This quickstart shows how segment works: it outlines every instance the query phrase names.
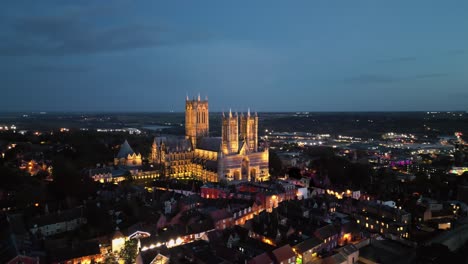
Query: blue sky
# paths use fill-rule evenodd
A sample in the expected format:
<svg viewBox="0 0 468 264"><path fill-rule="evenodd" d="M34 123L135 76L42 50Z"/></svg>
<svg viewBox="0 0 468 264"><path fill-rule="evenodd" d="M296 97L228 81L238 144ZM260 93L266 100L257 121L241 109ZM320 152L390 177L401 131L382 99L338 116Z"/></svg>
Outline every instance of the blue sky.
<svg viewBox="0 0 468 264"><path fill-rule="evenodd" d="M209 96L212 111L232 109L240 111L250 108L257 111L391 111L468 110L468 1L381 1L377 0L357 1L274 1L134 1L126 0L104 1L59 0L53 1L12 0L0 2L0 111L183 111L185 94Z"/></svg>

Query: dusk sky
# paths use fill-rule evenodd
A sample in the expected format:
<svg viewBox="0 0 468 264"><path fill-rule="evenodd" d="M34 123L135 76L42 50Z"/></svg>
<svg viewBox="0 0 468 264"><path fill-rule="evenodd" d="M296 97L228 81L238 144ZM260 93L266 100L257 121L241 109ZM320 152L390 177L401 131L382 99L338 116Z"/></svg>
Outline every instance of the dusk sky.
<svg viewBox="0 0 468 264"><path fill-rule="evenodd" d="M184 111L185 94L208 96L212 112L231 109L241 111L250 108L257 111L391 111L468 110L468 1L419 1L415 0L395 1L323 1L315 0L297 1L219 1L107 1L103 0L83 1L35 1L12 0L0 2L0 111Z"/></svg>

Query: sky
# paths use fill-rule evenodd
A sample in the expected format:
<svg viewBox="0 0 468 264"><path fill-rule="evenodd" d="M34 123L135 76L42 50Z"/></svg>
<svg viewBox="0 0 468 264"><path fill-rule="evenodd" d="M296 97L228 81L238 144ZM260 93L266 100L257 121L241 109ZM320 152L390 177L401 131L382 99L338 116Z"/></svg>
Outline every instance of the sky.
<svg viewBox="0 0 468 264"><path fill-rule="evenodd" d="M200 0L195 1L67 0L6 0L0 2L0 111L16 112L29 111L114 111L147 112L184 111L185 95L208 97L211 111L246 111L248 107L254 111L437 111L468 110L468 1L370 0L337 1L333 0L254 1Z"/></svg>

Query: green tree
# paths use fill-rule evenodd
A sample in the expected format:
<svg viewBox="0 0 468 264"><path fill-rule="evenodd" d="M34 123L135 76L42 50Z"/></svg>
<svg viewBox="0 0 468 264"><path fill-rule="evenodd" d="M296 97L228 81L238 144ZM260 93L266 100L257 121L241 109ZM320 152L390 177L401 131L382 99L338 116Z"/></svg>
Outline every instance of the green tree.
<svg viewBox="0 0 468 264"><path fill-rule="evenodd" d="M125 264L134 264L137 256L137 240L133 239L131 239L126 241L124 247L121 252L120 255L121 259L123 259Z"/></svg>
<svg viewBox="0 0 468 264"><path fill-rule="evenodd" d="M107 253L109 254L105 255L103 262L103 264L118 264L117 258L116 257L114 253Z"/></svg>

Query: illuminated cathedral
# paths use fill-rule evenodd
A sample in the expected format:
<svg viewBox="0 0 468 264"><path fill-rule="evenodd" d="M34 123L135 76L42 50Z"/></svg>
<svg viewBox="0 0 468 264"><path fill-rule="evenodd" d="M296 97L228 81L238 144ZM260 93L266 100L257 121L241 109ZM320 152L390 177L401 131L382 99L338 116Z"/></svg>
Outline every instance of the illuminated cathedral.
<svg viewBox="0 0 468 264"><path fill-rule="evenodd" d="M199 97L192 99L186 98L185 111L185 138L168 137L155 137L152 146L149 161L157 167L163 170L162 174L172 178L186 178L193 177L206 182L218 182L222 180L231 181L265 181L269 179L268 160L268 148L259 146L258 137L258 116L249 112L245 114L234 114L230 111L226 116L223 112L221 137L209 137L209 107L207 99L203 100ZM119 160L122 164L137 163L133 155L129 155L128 147L124 146L127 150L125 154L133 159L133 161Z"/></svg>

